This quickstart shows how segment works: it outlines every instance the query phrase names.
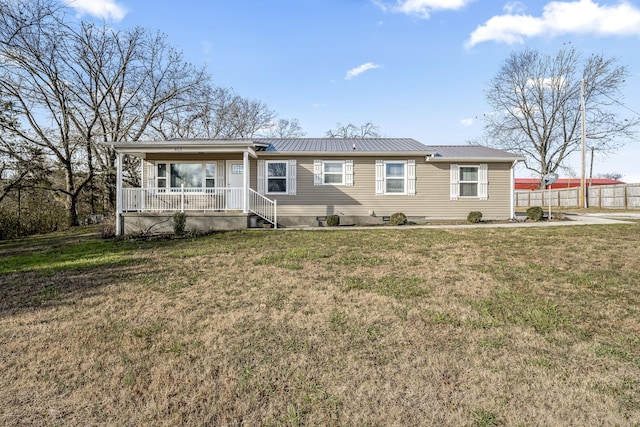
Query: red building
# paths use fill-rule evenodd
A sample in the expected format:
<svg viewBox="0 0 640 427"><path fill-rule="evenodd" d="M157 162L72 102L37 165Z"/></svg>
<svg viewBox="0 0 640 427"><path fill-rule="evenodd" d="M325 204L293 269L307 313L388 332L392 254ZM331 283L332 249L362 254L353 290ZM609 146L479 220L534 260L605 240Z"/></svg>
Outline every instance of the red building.
<svg viewBox="0 0 640 427"><path fill-rule="evenodd" d="M540 189L540 178L515 178L515 190L535 190ZM553 189L579 187L581 184L581 178L560 178L555 183L548 186ZM607 185L624 184L624 182L612 179L600 178L594 178L592 179L586 179L586 185L590 186Z"/></svg>

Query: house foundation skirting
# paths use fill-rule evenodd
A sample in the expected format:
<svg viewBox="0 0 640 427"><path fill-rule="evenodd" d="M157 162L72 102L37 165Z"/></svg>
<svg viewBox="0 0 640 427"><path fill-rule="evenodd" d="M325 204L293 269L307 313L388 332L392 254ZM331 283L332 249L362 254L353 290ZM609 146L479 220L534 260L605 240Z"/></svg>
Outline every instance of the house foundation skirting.
<svg viewBox="0 0 640 427"><path fill-rule="evenodd" d="M211 231L224 231L239 230L248 228L249 220L249 215L241 212L185 212L186 220L185 230L190 231L206 232ZM174 223L173 218L176 212L124 212L121 217L124 235L174 233Z"/></svg>
<svg viewBox="0 0 640 427"><path fill-rule="evenodd" d="M278 222L279 226L286 227L320 227L327 226L326 216L278 216ZM389 223L390 216L339 215L341 226L367 226L384 225ZM414 217L408 216L407 218L411 223L418 224L424 224L428 222L425 217Z"/></svg>

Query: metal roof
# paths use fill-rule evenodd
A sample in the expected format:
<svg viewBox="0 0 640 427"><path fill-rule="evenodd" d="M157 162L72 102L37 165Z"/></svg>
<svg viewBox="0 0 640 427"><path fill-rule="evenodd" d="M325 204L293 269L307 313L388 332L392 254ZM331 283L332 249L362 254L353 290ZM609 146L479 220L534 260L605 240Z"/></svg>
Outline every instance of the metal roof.
<svg viewBox="0 0 640 427"><path fill-rule="evenodd" d="M344 153L349 152L364 153L422 152L426 154L430 152L429 148L423 144L411 138L300 138L267 138L263 139L256 139L254 142L268 144L264 151L271 152L294 152L303 153L307 152L320 153Z"/></svg>
<svg viewBox="0 0 640 427"><path fill-rule="evenodd" d="M434 153L434 160L438 158L447 159L453 159L451 158L462 159L466 158L473 159L481 158L510 159L518 158L521 157L512 153L505 151L482 146L466 145L462 145L458 146L428 146Z"/></svg>
<svg viewBox="0 0 640 427"><path fill-rule="evenodd" d="M343 155L347 153L353 156L382 155L397 155L426 156L430 162L479 161L513 161L524 160L524 157L505 151L481 146L465 145L425 145L411 138L259 138L257 139L174 139L167 141L106 142L102 145L111 146L120 152L144 157L146 153L191 152L237 152L248 151L252 157L260 154L269 155L286 154L309 155Z"/></svg>

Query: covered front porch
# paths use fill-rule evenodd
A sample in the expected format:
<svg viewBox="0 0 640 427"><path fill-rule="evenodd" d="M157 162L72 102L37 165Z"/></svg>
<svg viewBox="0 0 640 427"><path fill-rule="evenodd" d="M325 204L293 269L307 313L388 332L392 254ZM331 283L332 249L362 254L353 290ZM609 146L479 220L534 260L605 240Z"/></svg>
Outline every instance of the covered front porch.
<svg viewBox="0 0 640 427"><path fill-rule="evenodd" d="M229 229L229 223L234 229L246 228L249 216L256 216L277 228L277 203L250 188L251 176L250 158L256 158L254 142L249 140L236 141L203 140L124 143L110 144L117 154L117 178L116 235L128 234L133 228L141 230L153 225L156 218L158 227L176 212L188 213L190 218L208 219L209 224L199 224L199 229ZM140 176L141 187L124 187L123 162L124 156L138 157L141 161ZM138 225L126 223L134 220Z"/></svg>

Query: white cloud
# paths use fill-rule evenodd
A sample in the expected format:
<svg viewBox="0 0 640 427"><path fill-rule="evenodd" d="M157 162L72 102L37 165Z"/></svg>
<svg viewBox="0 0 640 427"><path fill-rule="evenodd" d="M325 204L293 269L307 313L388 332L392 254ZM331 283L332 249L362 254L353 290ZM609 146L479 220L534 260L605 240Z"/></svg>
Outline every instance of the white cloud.
<svg viewBox="0 0 640 427"><path fill-rule="evenodd" d="M522 13L526 10L526 7L522 2L518 1L514 1L507 3L503 8L503 9L507 14Z"/></svg>
<svg viewBox="0 0 640 427"><path fill-rule="evenodd" d="M377 64L371 63L373 62L368 62L352 69L348 71L345 77L346 80L350 80L369 70L380 68L381 66Z"/></svg>
<svg viewBox="0 0 640 427"><path fill-rule="evenodd" d="M127 13L127 9L123 6L115 2L115 0L72 0L67 4L77 11L79 15L87 14L92 16L101 18L107 20L121 21Z"/></svg>
<svg viewBox="0 0 640 427"><path fill-rule="evenodd" d="M468 48L482 42L493 41L511 44L524 42L525 38L547 35L554 36L565 34L592 34L604 36L619 35L640 35L640 10L625 0L613 6L600 5L592 0L578 0L569 2L553 1L544 6L541 17L508 12L504 15L495 16L472 32L466 44Z"/></svg>
<svg viewBox="0 0 640 427"><path fill-rule="evenodd" d="M475 0L396 0L395 4L391 4L383 0L372 0L375 4L383 10L392 12L403 13L409 15L414 15L425 19L429 18L433 11L446 10L459 10Z"/></svg>
<svg viewBox="0 0 640 427"><path fill-rule="evenodd" d="M472 118L467 118L469 119L464 119L460 121L460 124L466 127L469 127L473 125L475 120Z"/></svg>

